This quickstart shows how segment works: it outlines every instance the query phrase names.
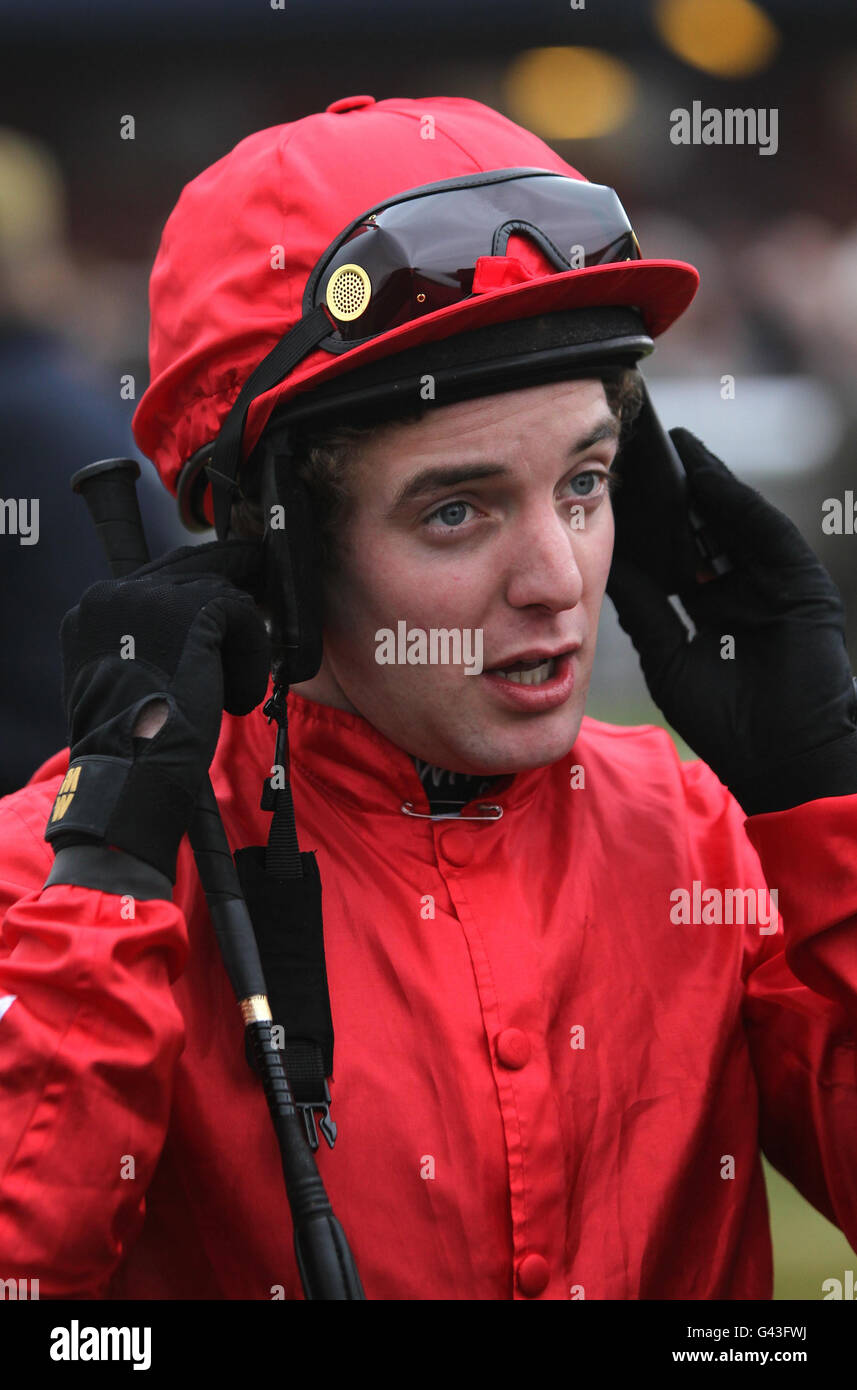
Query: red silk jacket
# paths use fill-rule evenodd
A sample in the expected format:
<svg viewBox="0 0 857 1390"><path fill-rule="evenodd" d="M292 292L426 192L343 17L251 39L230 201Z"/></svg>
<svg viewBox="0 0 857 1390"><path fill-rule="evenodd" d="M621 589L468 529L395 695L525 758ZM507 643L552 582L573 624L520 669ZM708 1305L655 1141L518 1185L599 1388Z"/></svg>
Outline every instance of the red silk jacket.
<svg viewBox="0 0 857 1390"><path fill-rule="evenodd" d="M617 728L586 718L572 753L554 765L516 775L494 799L504 810L500 820L429 820L403 814L403 803L430 810L412 760L360 717L289 695L292 785L302 849L316 849L323 887L326 953L336 1044L331 1113L340 1128L335 1148L319 1147L319 1168L371 1300L768 1299L772 1292L771 1244L759 1149L857 1248L857 794L749 818L702 762L681 763L666 732L651 727ZM0 807L0 1277L39 1278L41 1296L227 1299L301 1298L279 1156L263 1093L244 1056L242 1025L185 838L173 900L142 900L61 884L42 890L54 857L42 834L69 757L65 749ZM273 733L259 710L244 718L225 717L211 774L232 848L266 841L270 816L259 809L261 785L273 765Z"/></svg>

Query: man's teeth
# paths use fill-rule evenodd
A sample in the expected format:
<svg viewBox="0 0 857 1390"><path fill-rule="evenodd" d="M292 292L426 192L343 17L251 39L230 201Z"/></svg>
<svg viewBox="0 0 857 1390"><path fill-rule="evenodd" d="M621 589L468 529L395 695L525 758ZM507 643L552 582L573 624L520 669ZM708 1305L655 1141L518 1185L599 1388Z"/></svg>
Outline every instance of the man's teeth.
<svg viewBox="0 0 857 1390"><path fill-rule="evenodd" d="M555 669L555 659L551 658L540 665L530 670L518 671L510 671L498 670L492 673L512 682L527 685L538 685L544 683L553 676Z"/></svg>

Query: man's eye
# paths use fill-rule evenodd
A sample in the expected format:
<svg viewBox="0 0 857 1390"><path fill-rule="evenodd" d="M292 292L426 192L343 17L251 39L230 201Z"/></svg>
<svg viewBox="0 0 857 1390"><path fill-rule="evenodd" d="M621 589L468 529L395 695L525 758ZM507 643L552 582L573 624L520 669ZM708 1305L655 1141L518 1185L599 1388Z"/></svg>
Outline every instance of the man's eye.
<svg viewBox="0 0 857 1390"><path fill-rule="evenodd" d="M438 508L425 519L423 524L427 525L436 518L440 519L443 525L449 529L453 529L460 525L462 521L466 519L464 512L472 505L463 501L451 501Z"/></svg>
<svg viewBox="0 0 857 1390"><path fill-rule="evenodd" d="M572 486L579 483L584 486L575 494L580 497L587 497L594 496L597 492L599 482L605 486L609 486L611 479L608 474L593 470L586 470L575 475L571 480Z"/></svg>

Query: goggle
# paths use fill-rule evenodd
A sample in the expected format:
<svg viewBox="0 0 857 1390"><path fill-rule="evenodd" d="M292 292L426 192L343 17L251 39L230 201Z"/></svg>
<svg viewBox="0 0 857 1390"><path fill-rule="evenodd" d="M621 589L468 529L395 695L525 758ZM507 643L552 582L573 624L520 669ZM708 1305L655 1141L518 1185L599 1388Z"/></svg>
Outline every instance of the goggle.
<svg viewBox="0 0 857 1390"><path fill-rule="evenodd" d="M335 354L345 352L401 325L471 297L480 258L505 256L511 235L523 234L534 242L559 272L643 258L639 244L614 189L532 167L496 170L421 186L373 206L344 229L323 253L307 280L301 319L250 374L231 409L215 443L200 450L185 464L179 484L180 502L195 486L201 465L210 456L205 472L212 484L215 522L219 536L228 535L232 493L236 492L244 425L250 403L276 385L317 346Z"/></svg>
<svg viewBox="0 0 857 1390"><path fill-rule="evenodd" d="M642 258L638 241L614 189L538 169L513 169L448 180L420 188L375 207L354 221L325 251L309 277L303 301L304 316L324 303L337 327L319 346L340 352L472 295L477 262L483 256L504 257L512 234L524 234L535 243L558 272Z"/></svg>

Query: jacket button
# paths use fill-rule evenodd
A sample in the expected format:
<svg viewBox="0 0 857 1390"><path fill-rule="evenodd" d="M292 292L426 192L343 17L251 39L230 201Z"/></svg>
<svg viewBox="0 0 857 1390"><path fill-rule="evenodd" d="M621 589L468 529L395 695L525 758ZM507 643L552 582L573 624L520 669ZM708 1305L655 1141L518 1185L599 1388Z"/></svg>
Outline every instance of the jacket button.
<svg viewBox="0 0 857 1390"><path fill-rule="evenodd" d="M474 853L472 838L468 832L458 828L452 828L444 832L440 839L440 847L444 855L450 863L456 866L463 866L471 862Z"/></svg>
<svg viewBox="0 0 857 1390"><path fill-rule="evenodd" d="M354 95L356 96L344 97L333 102L326 107L326 112L331 113L343 113L348 111L363 108L375 104L375 98L370 95Z"/></svg>
<svg viewBox="0 0 857 1390"><path fill-rule="evenodd" d="M498 1034L495 1041L497 1059L505 1067L511 1069L519 1069L525 1066L531 1056L531 1045L526 1033L516 1028L508 1028Z"/></svg>
<svg viewBox="0 0 857 1390"><path fill-rule="evenodd" d="M526 1297L535 1297L542 1293L549 1283L550 1273L548 1263L540 1254L532 1253L523 1258L518 1264L516 1275L519 1290Z"/></svg>

